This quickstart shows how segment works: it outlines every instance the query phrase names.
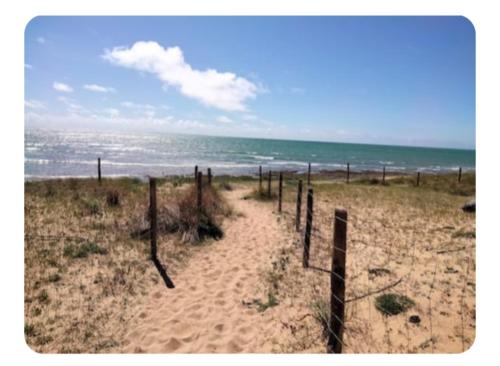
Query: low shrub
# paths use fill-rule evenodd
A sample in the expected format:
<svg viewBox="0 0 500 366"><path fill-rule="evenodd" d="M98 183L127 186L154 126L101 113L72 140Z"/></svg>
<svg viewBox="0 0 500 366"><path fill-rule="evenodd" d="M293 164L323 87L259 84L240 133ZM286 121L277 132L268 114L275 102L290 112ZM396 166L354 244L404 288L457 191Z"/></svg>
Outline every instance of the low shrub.
<svg viewBox="0 0 500 366"><path fill-rule="evenodd" d="M375 307L381 312L385 315L389 316L398 314L404 312L410 308L415 305L414 301L404 295L391 293L378 296L375 300Z"/></svg>

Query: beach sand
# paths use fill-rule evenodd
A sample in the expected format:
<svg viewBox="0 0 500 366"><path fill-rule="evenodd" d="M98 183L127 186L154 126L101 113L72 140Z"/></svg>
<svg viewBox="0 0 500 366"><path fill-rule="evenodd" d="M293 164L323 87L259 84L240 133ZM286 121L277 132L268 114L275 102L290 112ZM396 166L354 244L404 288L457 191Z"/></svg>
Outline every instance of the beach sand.
<svg viewBox="0 0 500 366"><path fill-rule="evenodd" d="M319 318L325 315L329 297L329 274L302 267L302 234L294 231L295 197L295 179L285 180L283 212L278 214L276 202L257 201L250 196L256 181L226 177L232 190L219 190L233 212L222 220L224 238L195 245L183 244L177 234L159 235L159 260L164 264L176 287L168 290L148 258L149 241L130 238L131 228L139 218L131 213L147 209L147 186L141 183L105 182L121 189L123 201L120 207L111 208L98 204L99 215L87 214L97 196L95 182L78 183L77 189L55 183L33 182L26 186L25 257L25 332L28 345L40 352L82 352L211 353L326 352L326 342ZM441 189L431 180L417 188L404 181L388 186L368 182L356 184L332 183L318 178L314 180L315 210L311 248L311 265L326 269L331 267L332 213L336 207L345 207L349 213L348 224L346 283L346 314L343 353L457 353L471 346L475 335L475 215L464 214L459 207L471 197L470 191L460 194ZM407 295L415 303L408 311L392 316L385 316L375 307L376 297L384 293ZM68 245L76 236L97 243L104 251L95 250L86 256L68 255ZM181 188L168 182L159 187L159 204ZM411 315L419 315L419 324L408 322ZM376 294L351 301L372 292ZM378 290L397 283L385 291Z"/></svg>

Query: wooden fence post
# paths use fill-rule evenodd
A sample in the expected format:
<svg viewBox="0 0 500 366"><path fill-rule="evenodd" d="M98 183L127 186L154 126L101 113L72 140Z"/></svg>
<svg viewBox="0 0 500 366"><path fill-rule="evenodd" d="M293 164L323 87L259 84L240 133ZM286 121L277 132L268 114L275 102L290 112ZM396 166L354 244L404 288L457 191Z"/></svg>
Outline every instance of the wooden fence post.
<svg viewBox="0 0 500 366"><path fill-rule="evenodd" d="M259 169L259 193L262 193L262 167L260 164Z"/></svg>
<svg viewBox="0 0 500 366"><path fill-rule="evenodd" d="M298 183L297 198L296 217L296 231L298 232L300 231L301 213L302 192L302 180L299 180Z"/></svg>
<svg viewBox="0 0 500 366"><path fill-rule="evenodd" d="M101 159L102 158L98 157L98 167L97 165L98 171L98 182L101 183Z"/></svg>
<svg viewBox="0 0 500 366"><path fill-rule="evenodd" d="M343 209L336 209L335 211L332 262L330 285L331 294L330 301L330 330L327 345L327 353L342 353L344 324L345 298L345 275L347 224L347 211Z"/></svg>
<svg viewBox="0 0 500 366"><path fill-rule="evenodd" d="M269 170L268 175L268 184L267 195L269 199L271 196L271 184L272 174L271 170Z"/></svg>
<svg viewBox="0 0 500 366"><path fill-rule="evenodd" d="M196 184L198 177L198 167L199 166L195 165L194 172L194 180Z"/></svg>
<svg viewBox="0 0 500 366"><path fill-rule="evenodd" d="M282 211L282 196L283 180L283 176L281 171L279 174L279 182L278 199L278 212L281 213Z"/></svg>
<svg viewBox="0 0 500 366"><path fill-rule="evenodd" d="M309 259L310 243L312 227L313 213L313 189L308 187L307 203L306 224L304 240L303 264L304 269L309 267Z"/></svg>
<svg viewBox="0 0 500 366"><path fill-rule="evenodd" d="M309 161L308 166L307 181L307 185L310 186L311 182L311 164Z"/></svg>
<svg viewBox="0 0 500 366"><path fill-rule="evenodd" d="M151 259L155 260L157 257L157 215L156 192L156 178L149 177L150 199L150 229L151 251Z"/></svg>
<svg viewBox="0 0 500 366"><path fill-rule="evenodd" d="M383 169L382 182L385 183L386 169L386 168L384 164Z"/></svg>
<svg viewBox="0 0 500 366"><path fill-rule="evenodd" d="M417 176L416 185L418 188L420 184L420 172L417 172Z"/></svg>
<svg viewBox="0 0 500 366"><path fill-rule="evenodd" d="M212 175L211 168L209 168L208 167L207 172L208 185L211 186L212 182Z"/></svg>
<svg viewBox="0 0 500 366"><path fill-rule="evenodd" d="M462 167L459 167L458 177L458 181L460 184L461 180L462 172Z"/></svg>
<svg viewBox="0 0 500 366"><path fill-rule="evenodd" d="M202 172L198 172L197 179L197 205L198 213L201 212L202 204Z"/></svg>
<svg viewBox="0 0 500 366"><path fill-rule="evenodd" d="M346 179L346 183L349 183L350 179L350 165L351 164L347 163Z"/></svg>

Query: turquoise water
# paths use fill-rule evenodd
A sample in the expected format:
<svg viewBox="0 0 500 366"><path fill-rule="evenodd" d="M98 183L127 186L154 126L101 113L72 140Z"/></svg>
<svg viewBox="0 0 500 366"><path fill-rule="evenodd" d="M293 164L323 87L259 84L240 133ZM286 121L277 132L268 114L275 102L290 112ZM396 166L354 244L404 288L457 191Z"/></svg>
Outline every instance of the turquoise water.
<svg viewBox="0 0 500 366"><path fill-rule="evenodd" d="M148 133L139 134L42 130L25 130L25 179L78 176L96 176L96 157L101 157L103 174L107 176L131 176L191 174L196 163L202 168L211 167L215 174L242 174L255 173L260 165L265 169L279 170L306 171L308 162L312 162L312 171L345 169L346 162L350 163L351 170L380 170L385 164L387 171L401 171L405 172L424 171L442 172L456 170L461 166L466 171L475 169L475 150L468 150L353 144L220 137Z"/></svg>

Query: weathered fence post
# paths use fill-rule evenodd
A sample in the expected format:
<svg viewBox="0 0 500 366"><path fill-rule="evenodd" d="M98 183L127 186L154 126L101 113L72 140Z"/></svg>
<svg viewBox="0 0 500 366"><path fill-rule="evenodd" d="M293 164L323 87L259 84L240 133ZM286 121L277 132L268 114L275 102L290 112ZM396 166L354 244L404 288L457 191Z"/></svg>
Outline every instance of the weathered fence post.
<svg viewBox="0 0 500 366"><path fill-rule="evenodd" d="M102 158L98 157L98 165L97 163L98 167L97 165L98 171L98 182L101 183L101 159Z"/></svg>
<svg viewBox="0 0 500 366"><path fill-rule="evenodd" d="M312 227L313 213L313 188L308 188L307 202L306 223L305 233L304 240L303 265L304 269L309 267L309 258L310 244Z"/></svg>
<svg viewBox="0 0 500 366"><path fill-rule="evenodd" d="M299 232L300 230L301 216L301 212L302 192L302 180L299 180L298 183L297 198L296 217L296 231Z"/></svg>
<svg viewBox="0 0 500 366"><path fill-rule="evenodd" d="M271 170L269 170L268 175L268 184L267 195L269 199L271 196L271 184L272 174Z"/></svg>
<svg viewBox="0 0 500 366"><path fill-rule="evenodd" d="M212 182L212 175L211 168L208 168L207 171L207 175L208 185L210 186Z"/></svg>
<svg viewBox="0 0 500 366"><path fill-rule="evenodd" d="M281 213L282 211L282 197L283 179L283 175L281 171L279 174L279 182L278 199L278 212Z"/></svg>
<svg viewBox="0 0 500 366"><path fill-rule="evenodd" d="M345 298L345 275L347 224L347 211L343 209L336 209L335 211L332 262L330 285L331 294L330 301L330 324L329 335L327 345L327 353L342 353L344 322Z"/></svg>
<svg viewBox="0 0 500 366"><path fill-rule="evenodd" d="M420 172L417 172L417 176L416 185L418 188L420 184Z"/></svg>
<svg viewBox="0 0 500 366"><path fill-rule="evenodd" d="M197 179L197 185L196 183L197 189L197 204L198 214L201 210L202 206L202 172L198 172Z"/></svg>
<svg viewBox="0 0 500 366"><path fill-rule="evenodd" d="M350 164L348 163L347 162L346 178L346 183L349 183L350 179Z"/></svg>
<svg viewBox="0 0 500 366"><path fill-rule="evenodd" d="M385 183L386 169L386 168L384 164L383 169L382 182Z"/></svg>
<svg viewBox="0 0 500 366"><path fill-rule="evenodd" d="M462 167L459 167L458 177L458 181L460 184L461 180L462 172Z"/></svg>
<svg viewBox="0 0 500 366"><path fill-rule="evenodd" d="M308 166L307 181L307 185L310 186L311 182L311 164L309 161Z"/></svg>
<svg viewBox="0 0 500 366"><path fill-rule="evenodd" d="M150 229L151 251L151 259L157 259L157 215L156 192L156 178L149 177L150 199Z"/></svg>
<svg viewBox="0 0 500 366"><path fill-rule="evenodd" d="M260 164L259 169L259 193L262 193L262 167Z"/></svg>
<svg viewBox="0 0 500 366"><path fill-rule="evenodd" d="M198 178L198 167L199 166L195 165L194 172L194 178L195 184Z"/></svg>

